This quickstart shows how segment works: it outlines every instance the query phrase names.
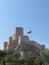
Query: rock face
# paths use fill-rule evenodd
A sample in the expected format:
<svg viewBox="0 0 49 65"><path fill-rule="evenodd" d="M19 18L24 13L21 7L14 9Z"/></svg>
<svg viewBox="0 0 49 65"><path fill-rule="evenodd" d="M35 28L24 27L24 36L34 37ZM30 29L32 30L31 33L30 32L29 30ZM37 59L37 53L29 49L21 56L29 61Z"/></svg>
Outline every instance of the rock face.
<svg viewBox="0 0 49 65"><path fill-rule="evenodd" d="M38 56L39 55L39 51L43 50L44 48L45 50L45 45L41 45L34 41L30 41L28 36L25 36L23 33L23 28L21 27L17 27L15 31L15 33L11 38L10 36L8 42L4 42L4 50L18 50L20 53L22 58L25 57L27 57L31 55L37 55Z"/></svg>

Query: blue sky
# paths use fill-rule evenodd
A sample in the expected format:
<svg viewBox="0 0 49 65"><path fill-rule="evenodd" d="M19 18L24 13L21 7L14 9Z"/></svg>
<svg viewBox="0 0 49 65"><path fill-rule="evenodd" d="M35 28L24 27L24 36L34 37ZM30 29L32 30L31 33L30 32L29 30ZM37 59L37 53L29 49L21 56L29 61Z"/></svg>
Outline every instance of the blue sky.
<svg viewBox="0 0 49 65"><path fill-rule="evenodd" d="M49 26L49 0L0 0L0 49L3 49L4 43L4 41L8 41L10 35L11 37L15 32L15 28L18 27L23 27L24 29L24 34L27 35L26 33L30 30L33 32L27 36L31 37L30 38L30 40L34 40L39 43L41 44L45 44L47 49L48 47L49 49L49 28L48 30Z"/></svg>

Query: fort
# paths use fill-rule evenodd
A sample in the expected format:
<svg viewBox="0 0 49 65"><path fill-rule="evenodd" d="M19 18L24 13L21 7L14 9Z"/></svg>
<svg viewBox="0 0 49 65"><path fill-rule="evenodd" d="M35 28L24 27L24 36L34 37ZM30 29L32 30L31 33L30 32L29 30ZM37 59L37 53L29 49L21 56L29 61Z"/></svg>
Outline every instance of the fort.
<svg viewBox="0 0 49 65"><path fill-rule="evenodd" d="M23 34L23 32L24 32L22 27L16 27L15 33L11 38L10 36L8 42L4 42L4 50L18 50L20 53L22 58L27 57L33 55L34 55L38 56L40 51L45 49L45 45L42 45L33 40L30 41L29 37Z"/></svg>

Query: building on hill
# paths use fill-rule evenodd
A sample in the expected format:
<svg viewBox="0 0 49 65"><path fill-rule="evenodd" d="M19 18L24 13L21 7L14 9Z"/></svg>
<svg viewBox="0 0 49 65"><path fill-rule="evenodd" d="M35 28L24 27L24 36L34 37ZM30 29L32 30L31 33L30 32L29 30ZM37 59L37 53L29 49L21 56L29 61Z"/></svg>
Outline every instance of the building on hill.
<svg viewBox="0 0 49 65"><path fill-rule="evenodd" d="M17 27L15 33L11 38L10 36L8 42L4 42L4 50L18 50L20 53L22 58L28 57L29 56L34 55L38 56L40 51L45 49L45 45L41 45L39 44L35 41L30 41L28 36L24 35L23 32L23 28L19 27Z"/></svg>

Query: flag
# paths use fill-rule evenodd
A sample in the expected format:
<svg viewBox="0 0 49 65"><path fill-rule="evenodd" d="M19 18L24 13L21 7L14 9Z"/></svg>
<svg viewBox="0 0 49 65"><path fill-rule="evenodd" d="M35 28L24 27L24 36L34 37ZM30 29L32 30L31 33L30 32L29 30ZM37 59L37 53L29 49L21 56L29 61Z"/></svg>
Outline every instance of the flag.
<svg viewBox="0 0 49 65"><path fill-rule="evenodd" d="M31 29L29 32L26 33L29 34L31 33Z"/></svg>

